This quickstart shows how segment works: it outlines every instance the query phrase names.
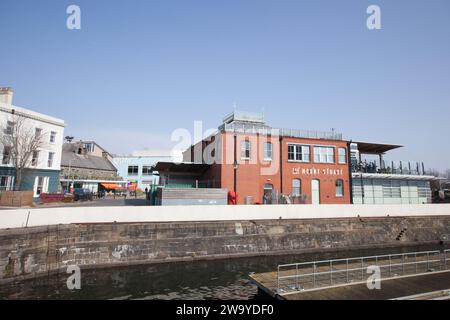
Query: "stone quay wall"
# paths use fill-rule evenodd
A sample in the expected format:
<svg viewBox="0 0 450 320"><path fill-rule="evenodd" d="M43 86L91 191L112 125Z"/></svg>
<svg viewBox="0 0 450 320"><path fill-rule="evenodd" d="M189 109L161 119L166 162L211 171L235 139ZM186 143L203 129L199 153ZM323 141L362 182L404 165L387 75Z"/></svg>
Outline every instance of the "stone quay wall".
<svg viewBox="0 0 450 320"><path fill-rule="evenodd" d="M204 259L215 259L267 255L300 253L305 251L350 249L354 248L411 245L446 242L450 240L450 216L416 216L412 217L333 218L319 219L288 219L184 222L107 223L40 226L28 228L0 229L0 283L16 280L31 278L58 272L65 272L68 266L76 265L82 268L106 267Z"/></svg>

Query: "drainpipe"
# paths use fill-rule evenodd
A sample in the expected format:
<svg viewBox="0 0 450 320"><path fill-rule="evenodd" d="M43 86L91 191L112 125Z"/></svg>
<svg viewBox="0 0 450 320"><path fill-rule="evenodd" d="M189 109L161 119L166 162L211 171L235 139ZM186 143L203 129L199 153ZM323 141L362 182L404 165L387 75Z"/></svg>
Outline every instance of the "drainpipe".
<svg viewBox="0 0 450 320"><path fill-rule="evenodd" d="M236 146L237 140L237 136L235 132L234 134L234 161L233 165L234 173L234 193L237 194L237 158L237 144Z"/></svg>
<svg viewBox="0 0 450 320"><path fill-rule="evenodd" d="M280 136L279 139L279 154L280 176L280 193L283 194L283 171L282 152L282 136Z"/></svg>
<svg viewBox="0 0 450 320"><path fill-rule="evenodd" d="M352 204L354 203L353 198L353 185L352 170L351 155L350 146L352 142L352 140L350 140L347 144L347 157L349 173L349 187L350 199L350 203Z"/></svg>

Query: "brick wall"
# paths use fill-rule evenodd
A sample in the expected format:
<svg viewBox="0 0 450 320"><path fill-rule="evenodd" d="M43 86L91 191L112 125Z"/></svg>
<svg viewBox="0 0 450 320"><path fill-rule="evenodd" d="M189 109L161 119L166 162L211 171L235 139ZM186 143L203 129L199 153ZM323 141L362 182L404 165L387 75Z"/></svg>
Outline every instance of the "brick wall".
<svg viewBox="0 0 450 320"><path fill-rule="evenodd" d="M342 141L294 138L284 137L274 139L262 136L238 134L236 139L238 168L237 173L237 190L239 197L239 204L245 204L245 196L251 196L255 202L262 202L265 184L271 184L277 192L289 195L293 190L293 179L299 179L301 183L301 192L306 196L306 203L312 203L312 180L317 179L320 183L320 204L350 204L350 178L349 167L347 163L343 164L338 164L338 148L347 148L347 141ZM220 176L220 186L229 190L234 190L234 137L232 133L222 133L221 144L217 145L221 148L220 157L220 174L212 174L211 171L217 171L218 165L213 165L208 175ZM293 162L288 160L288 143L310 145L310 161L306 163L300 162ZM314 149L316 145L323 146L333 146L335 150L334 163L328 164L314 163ZM251 160L241 160L241 143L247 140L251 142ZM263 142L271 142L273 150L272 161L263 161ZM341 198L336 196L336 180L343 180L344 194Z"/></svg>

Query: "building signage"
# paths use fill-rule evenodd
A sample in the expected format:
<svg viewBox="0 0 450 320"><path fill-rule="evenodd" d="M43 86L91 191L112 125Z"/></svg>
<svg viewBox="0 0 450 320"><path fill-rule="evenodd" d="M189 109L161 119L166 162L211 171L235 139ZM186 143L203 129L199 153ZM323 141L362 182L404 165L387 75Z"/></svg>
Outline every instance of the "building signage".
<svg viewBox="0 0 450 320"><path fill-rule="evenodd" d="M332 168L319 169L312 167L314 168L293 168L292 172L293 172L294 175L301 175L299 174L306 175L320 175L335 176L339 176L343 175L343 170L341 169L330 169Z"/></svg>

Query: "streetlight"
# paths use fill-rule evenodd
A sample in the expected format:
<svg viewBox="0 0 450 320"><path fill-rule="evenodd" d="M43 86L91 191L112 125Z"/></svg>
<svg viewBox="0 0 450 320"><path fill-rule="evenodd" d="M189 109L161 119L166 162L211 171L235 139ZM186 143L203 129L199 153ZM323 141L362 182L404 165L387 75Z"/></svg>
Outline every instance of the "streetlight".
<svg viewBox="0 0 450 320"><path fill-rule="evenodd" d="M75 158L71 158L73 159L69 160L69 174L68 179L69 177L68 181L69 179L69 188L68 188L69 190L68 190L70 194L71 189L70 191L70 177L71 177L72 169L71 165L74 160L75 160ZM74 187L74 179L72 175L72 184Z"/></svg>

